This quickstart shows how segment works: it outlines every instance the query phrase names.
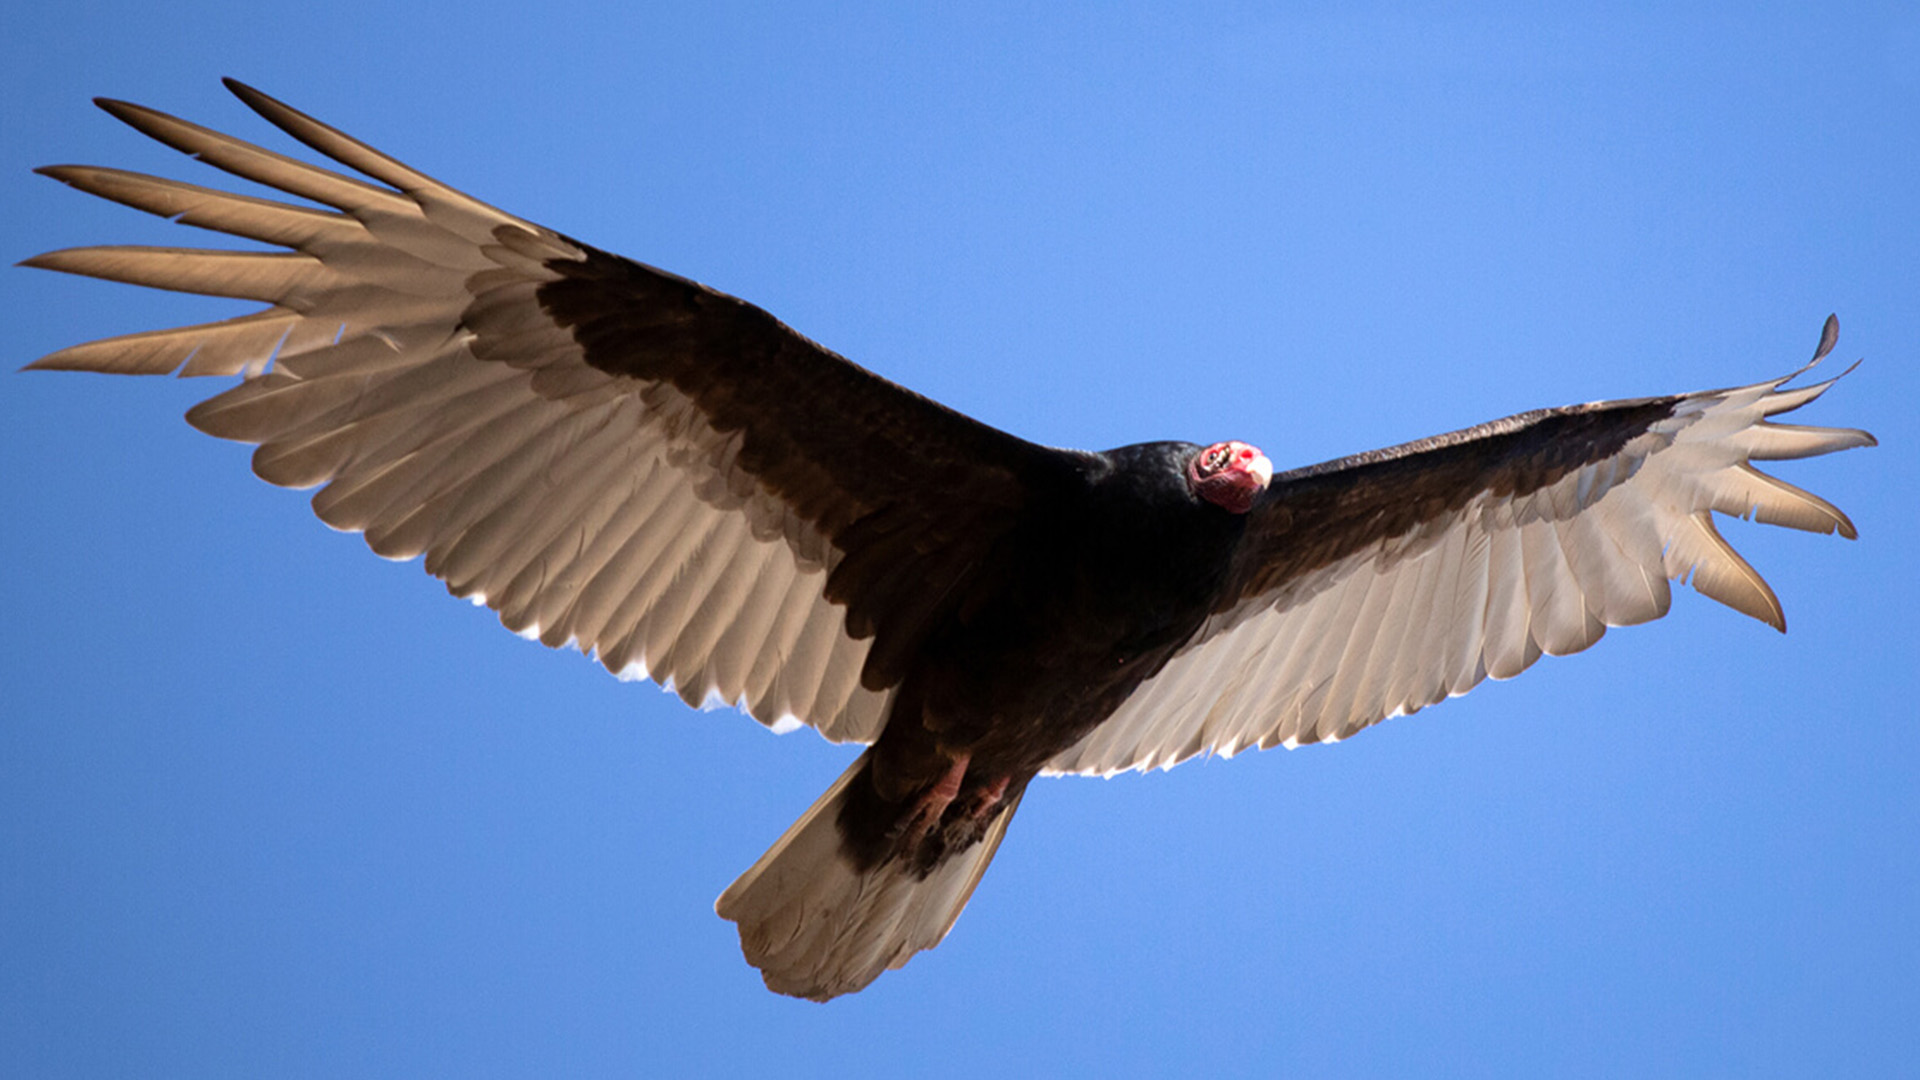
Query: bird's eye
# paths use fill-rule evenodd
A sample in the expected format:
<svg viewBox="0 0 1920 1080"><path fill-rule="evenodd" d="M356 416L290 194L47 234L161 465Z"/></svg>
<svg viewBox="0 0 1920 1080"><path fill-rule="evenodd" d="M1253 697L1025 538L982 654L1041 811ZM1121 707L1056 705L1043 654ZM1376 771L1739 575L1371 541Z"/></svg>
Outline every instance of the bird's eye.
<svg viewBox="0 0 1920 1080"><path fill-rule="evenodd" d="M1207 451L1203 459L1203 468L1209 472L1217 471L1226 464L1228 457L1227 447L1221 446L1215 446Z"/></svg>

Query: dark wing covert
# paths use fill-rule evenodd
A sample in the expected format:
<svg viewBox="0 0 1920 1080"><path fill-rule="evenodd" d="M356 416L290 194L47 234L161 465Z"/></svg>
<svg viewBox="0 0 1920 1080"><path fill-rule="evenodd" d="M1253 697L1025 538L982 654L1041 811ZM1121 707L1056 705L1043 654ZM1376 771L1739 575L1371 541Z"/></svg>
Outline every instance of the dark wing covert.
<svg viewBox="0 0 1920 1080"><path fill-rule="evenodd" d="M608 254L474 200L259 92L229 80L233 93L281 130L368 179L318 167L136 105L101 100L103 109L142 132L217 168L319 206L252 197L120 170L67 165L40 170L74 187L154 214L278 247L277 252L98 246L47 253L26 264L152 287L267 302L267 309L223 321L89 342L49 355L31 366L127 374L243 375L243 382L191 409L188 420L210 434L257 444L254 471L278 486L313 488L316 514L392 559L425 555L425 567L454 593L494 607L508 628L556 647L571 644L625 677L653 677L695 705L738 704L769 726L806 722L834 740L871 741L920 632L984 552L1040 491L1070 475L1069 455L1030 444L918 396L816 345L754 306L682 278Z"/></svg>
<svg viewBox="0 0 1920 1080"><path fill-rule="evenodd" d="M1610 627L1644 622L1666 613L1674 579L1784 631L1784 615L1770 587L1717 533L1713 512L1853 538L1853 524L1829 502L1759 471L1750 462L1807 457L1875 443L1865 431L1773 423L1769 418L1811 403L1832 381L1785 391L1790 376L1734 389L1543 410L1278 475L1255 508L1223 597L1196 636L1103 725L1050 763L1052 772L1101 774L1174 765L1199 753L1339 740L1387 717L1410 713L1493 678L1512 678L1544 654L1563 655L1589 647ZM1814 363L1834 347L1838 321L1829 318Z"/></svg>

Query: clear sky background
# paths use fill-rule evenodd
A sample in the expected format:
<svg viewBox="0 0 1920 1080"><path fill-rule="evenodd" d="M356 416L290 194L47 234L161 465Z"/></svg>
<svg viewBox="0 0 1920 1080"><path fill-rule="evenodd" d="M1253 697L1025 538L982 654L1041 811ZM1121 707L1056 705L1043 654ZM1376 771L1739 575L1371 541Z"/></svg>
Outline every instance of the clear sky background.
<svg viewBox="0 0 1920 1080"><path fill-rule="evenodd" d="M945 945L826 1007L767 994L710 903L842 769L851 751L614 681L585 659L520 642L410 566L384 563L248 473L246 449L201 437L178 419L212 384L0 373L0 714L0 1073L19 1076L934 1075L1897 1075L1920 1054L1920 632L1920 459L1920 17L1910 5L1772 4L1613 12L1302 5L953 5L940 14L840 5L451 5L198 3L11 5L0 26L0 257L98 242L202 243L203 235L71 192L27 169L63 161L122 166L210 182L217 175L94 111L92 94L135 100L287 148L217 84L234 74L506 209L751 299L832 348L989 422L1042 442L1098 448L1153 438L1248 438L1287 468L1537 407L1750 382L1797 367L1837 310L1840 360L1867 362L1803 417L1875 431L1884 445L1778 469L1853 515L1858 543L1732 522L1725 532L1779 590L1792 628L1786 637L1685 590L1670 617L1338 746L1192 763L1166 774L1037 783L992 871ZM0 364L10 369L75 341L240 311L213 301L0 269Z"/></svg>

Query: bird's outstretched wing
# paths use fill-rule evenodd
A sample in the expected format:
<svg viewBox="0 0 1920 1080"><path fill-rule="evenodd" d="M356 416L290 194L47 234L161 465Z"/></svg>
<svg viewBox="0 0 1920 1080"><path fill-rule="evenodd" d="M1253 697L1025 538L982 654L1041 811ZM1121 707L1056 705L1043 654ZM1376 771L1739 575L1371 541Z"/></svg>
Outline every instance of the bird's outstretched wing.
<svg viewBox="0 0 1920 1080"><path fill-rule="evenodd" d="M1587 648L1611 626L1638 624L1666 613L1675 579L1784 631L1781 605L1763 579L1718 535L1713 512L1853 538L1853 524L1829 502L1758 471L1750 462L1807 457L1875 443L1863 431L1777 424L1767 419L1809 404L1832 383L1783 390L1791 376L1735 389L1544 410L1276 476L1255 509L1224 596L1200 632L1104 724L1050 763L1052 772L1097 774L1170 766L1197 754L1338 740L1377 722L1463 693L1487 678L1512 678L1544 654L1562 655ZM1814 362L1833 348L1838 322L1829 318Z"/></svg>
<svg viewBox="0 0 1920 1080"><path fill-rule="evenodd" d="M281 248L268 252L100 246L46 253L28 265L166 289L261 301L267 309L225 321L96 341L48 355L31 366L128 374L244 375L242 382L193 408L188 420L214 435L258 444L254 471L276 485L313 489L317 515L392 559L416 557L454 593L491 605L510 629L553 646L574 645L619 674L651 676L697 704L739 703L764 723L807 722L837 741L874 739L902 664L949 587L1062 466L1063 454L1031 445L907 391L814 344L755 307L687 280L605 253L476 201L261 93L229 80L235 95L285 132L361 176L318 167L136 105L101 100L106 111L144 133L228 173L319 205L297 205L106 168L61 166L40 171L79 189L159 215Z"/></svg>

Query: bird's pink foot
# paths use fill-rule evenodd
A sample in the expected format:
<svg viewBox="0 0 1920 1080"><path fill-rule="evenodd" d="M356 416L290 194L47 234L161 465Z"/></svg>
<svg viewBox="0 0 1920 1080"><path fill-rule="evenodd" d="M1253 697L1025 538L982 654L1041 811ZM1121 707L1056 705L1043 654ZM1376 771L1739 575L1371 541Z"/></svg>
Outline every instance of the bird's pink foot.
<svg viewBox="0 0 1920 1080"><path fill-rule="evenodd" d="M952 764L936 783L921 796L901 827L902 846L909 850L917 848L928 834L940 823L948 808L958 796L971 755L961 754L955 758Z"/></svg>
<svg viewBox="0 0 1920 1080"><path fill-rule="evenodd" d="M1010 784L1011 776L1003 776L992 783L977 789L970 797L966 805L965 816L970 823L981 825L998 809Z"/></svg>

